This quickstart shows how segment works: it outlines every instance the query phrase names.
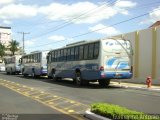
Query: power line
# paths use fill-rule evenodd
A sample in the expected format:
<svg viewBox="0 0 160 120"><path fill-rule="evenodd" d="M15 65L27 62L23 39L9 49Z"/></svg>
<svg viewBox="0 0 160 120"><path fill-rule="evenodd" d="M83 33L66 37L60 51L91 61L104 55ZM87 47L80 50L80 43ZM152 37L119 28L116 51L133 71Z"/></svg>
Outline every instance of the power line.
<svg viewBox="0 0 160 120"><path fill-rule="evenodd" d="M106 5L109 7L109 4L114 4L114 1L112 0L110 0L106 3L106 2L100 6L97 7L87 11L81 14L80 15L73 18L68 21L53 27L56 29L51 29L51 31L46 32L41 34L41 35L36 36L38 37L31 38L33 39L38 38L45 35L58 30L63 28L74 23L71 23L75 20L79 19L80 17L84 17L83 16L92 14L94 11L100 8L106 7Z"/></svg>
<svg viewBox="0 0 160 120"><path fill-rule="evenodd" d="M72 19L68 22L65 22L56 26L55 25L55 29L53 29L50 31L43 33L40 35L34 38L34 39L37 38L38 38L45 35L58 30L63 28L74 23L72 23L73 21L74 20L75 20L85 15L91 14L93 11L94 10L94 11L99 8L101 7L102 8L107 6L105 6L106 4L109 8L109 2L110 2L110 6L112 4L115 4L120 1L117 1L114 3L114 1L110 0L110 1L109 0L107 5L106 3L94 9L88 11L88 12L85 13L80 15L81 16L78 16ZM153 2L145 4L142 6L144 7L148 5L155 4L155 3L159 3L159 1L155 1L157 2ZM134 10L133 8L131 11Z"/></svg>
<svg viewBox="0 0 160 120"><path fill-rule="evenodd" d="M113 24L106 27L100 28L100 29L96 29L96 30L77 35L70 38L77 38L77 37L83 36L94 32L99 31L110 27L115 26L147 15L156 11L160 10L160 9L156 9L156 10L154 10L153 12L147 12L147 13L142 14L135 17L132 17L132 18L115 23L118 23ZM57 42L51 42L46 44L43 44L36 47L46 46L45 45L53 44L53 43L59 43L59 42L63 42L64 40L61 41L57 41ZM30 48L33 48L33 47L30 47ZM35 47L34 48L35 48Z"/></svg>

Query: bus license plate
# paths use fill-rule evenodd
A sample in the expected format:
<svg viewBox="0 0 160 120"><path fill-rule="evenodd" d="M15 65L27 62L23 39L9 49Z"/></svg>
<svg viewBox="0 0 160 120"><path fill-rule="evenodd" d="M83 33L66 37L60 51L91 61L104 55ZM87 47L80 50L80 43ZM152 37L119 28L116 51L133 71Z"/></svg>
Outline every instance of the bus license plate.
<svg viewBox="0 0 160 120"><path fill-rule="evenodd" d="M122 74L116 73L115 77L118 78L122 76Z"/></svg>

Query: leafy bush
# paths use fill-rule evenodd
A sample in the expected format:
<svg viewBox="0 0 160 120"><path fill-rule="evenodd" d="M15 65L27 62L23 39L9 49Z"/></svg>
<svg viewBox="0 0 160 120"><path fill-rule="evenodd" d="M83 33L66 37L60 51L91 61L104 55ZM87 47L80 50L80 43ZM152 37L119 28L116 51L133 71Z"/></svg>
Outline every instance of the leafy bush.
<svg viewBox="0 0 160 120"><path fill-rule="evenodd" d="M148 120L155 119L155 117L153 116L147 115L141 112L139 112L127 109L128 108L121 107L117 105L110 104L104 103L94 103L96 104L92 104L91 107L91 112L92 112L99 115L112 119L117 120L146 120L144 119ZM158 120L159 118L158 119L156 118Z"/></svg>

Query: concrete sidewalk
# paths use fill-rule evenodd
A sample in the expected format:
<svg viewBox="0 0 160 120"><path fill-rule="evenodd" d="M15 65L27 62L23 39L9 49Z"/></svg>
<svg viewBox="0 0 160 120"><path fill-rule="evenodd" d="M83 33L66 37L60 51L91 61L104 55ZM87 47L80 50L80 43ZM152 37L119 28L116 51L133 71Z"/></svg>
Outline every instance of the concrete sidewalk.
<svg viewBox="0 0 160 120"><path fill-rule="evenodd" d="M121 79L116 79L111 81L117 82L121 81L122 82L128 83L139 84L146 85L146 79L125 79L119 80ZM158 80L159 79L155 79L153 80L152 81L152 85L157 86L159 86L160 88L160 79Z"/></svg>
<svg viewBox="0 0 160 120"><path fill-rule="evenodd" d="M112 81L111 81L110 85L118 87L129 88L135 89L148 90L156 91L160 91L160 84L158 87L158 84L154 85L153 85L149 88L147 88L147 85L143 83L136 83L138 82L134 83L133 82L131 83L130 81L130 84L127 80L127 82L123 81L116 80Z"/></svg>

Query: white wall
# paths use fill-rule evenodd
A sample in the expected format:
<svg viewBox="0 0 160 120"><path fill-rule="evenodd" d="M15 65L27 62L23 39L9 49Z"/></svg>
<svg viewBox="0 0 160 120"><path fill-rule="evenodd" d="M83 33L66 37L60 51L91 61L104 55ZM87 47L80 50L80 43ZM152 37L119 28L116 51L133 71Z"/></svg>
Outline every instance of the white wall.
<svg viewBox="0 0 160 120"><path fill-rule="evenodd" d="M152 29L147 29L139 31L139 76L140 80L142 78L146 78L147 76L151 76L152 64Z"/></svg>
<svg viewBox="0 0 160 120"><path fill-rule="evenodd" d="M160 81L160 27L157 27L157 61L156 74L157 79L159 79Z"/></svg>
<svg viewBox="0 0 160 120"><path fill-rule="evenodd" d="M156 34L158 36L154 37L155 34L153 34L153 29L151 28L146 29L129 33L123 34L124 38L130 40L132 44L133 48L134 55L133 56L133 78L135 77L137 79L141 80L145 80L147 76L154 76L154 69L153 71L154 66L151 66L154 64L154 60L152 63L152 58L153 60L155 59L156 63L155 70L156 74L155 79L160 80L160 27L157 27ZM152 57L152 50L155 49L151 47L155 44L152 44L155 39L156 39L157 42L155 48L156 46L156 58L154 58L154 52ZM136 32L140 33L138 37L136 37ZM136 72L135 68L139 69ZM136 45L136 40L138 40L137 44ZM138 48L138 49L135 48L139 47ZM121 36L120 34L119 36Z"/></svg>

